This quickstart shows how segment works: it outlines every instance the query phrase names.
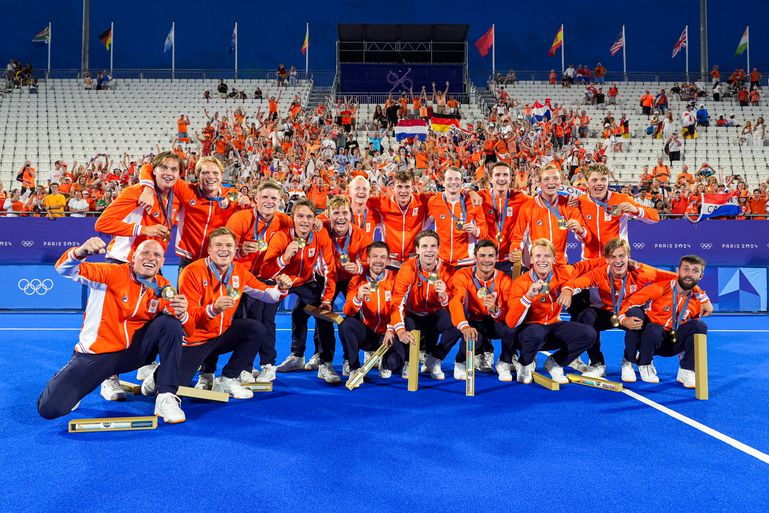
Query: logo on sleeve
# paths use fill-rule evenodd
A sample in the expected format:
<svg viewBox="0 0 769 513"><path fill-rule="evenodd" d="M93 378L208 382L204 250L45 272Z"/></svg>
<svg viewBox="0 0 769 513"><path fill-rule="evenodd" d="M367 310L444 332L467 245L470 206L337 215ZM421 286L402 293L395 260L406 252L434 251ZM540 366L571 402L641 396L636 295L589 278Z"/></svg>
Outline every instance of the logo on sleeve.
<svg viewBox="0 0 769 513"><path fill-rule="evenodd" d="M631 293L633 293L637 291L637 285L633 284L632 283L629 287L630 294Z"/></svg>
<svg viewBox="0 0 769 513"><path fill-rule="evenodd" d="M315 253L315 249L316 248L312 247L308 249L308 257L310 258L314 257Z"/></svg>
<svg viewBox="0 0 769 513"><path fill-rule="evenodd" d="M543 225L543 221L541 219L537 221L537 226L541 226Z"/></svg>
<svg viewBox="0 0 769 513"><path fill-rule="evenodd" d="M513 215L513 207L507 207L507 217L512 217Z"/></svg>
<svg viewBox="0 0 769 513"><path fill-rule="evenodd" d="M391 291L385 291L385 301L390 301L391 299Z"/></svg>

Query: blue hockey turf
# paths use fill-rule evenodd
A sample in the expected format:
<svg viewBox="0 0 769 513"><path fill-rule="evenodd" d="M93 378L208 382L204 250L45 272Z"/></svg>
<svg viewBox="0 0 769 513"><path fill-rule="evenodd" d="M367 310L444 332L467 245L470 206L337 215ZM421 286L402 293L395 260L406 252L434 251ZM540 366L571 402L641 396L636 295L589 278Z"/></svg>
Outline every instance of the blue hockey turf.
<svg viewBox="0 0 769 513"><path fill-rule="evenodd" d="M422 376L418 393L407 392L405 380L373 378L356 391L323 383L311 372L280 374L273 393L256 394L253 400L217 404L184 400L187 422L172 426L161 423L156 431L70 434L65 431L69 418L152 415L153 401L130 395L125 403L106 403L95 390L69 417L46 422L37 415L35 402L46 381L68 360L81 318L71 314L41 315L0 315L0 362L5 371L0 388L2 450L0 454L0 511L231 511L245 508L269 512L320 511L642 511L765 511L769 502L769 421L769 323L766 316L722 316L709 319L710 401L700 401L674 381L677 359L656 358L662 384L633 383L625 387L712 430L708 434L629 395L570 385L555 393L536 385L504 384L491 375L478 375L475 397L464 397L464 384L451 378L452 353L444 363L447 379L441 383ZM602 336L611 379L619 381L620 333L611 332ZM289 317L280 315L278 359L285 357L289 342ZM133 373L123 378L136 381Z"/></svg>

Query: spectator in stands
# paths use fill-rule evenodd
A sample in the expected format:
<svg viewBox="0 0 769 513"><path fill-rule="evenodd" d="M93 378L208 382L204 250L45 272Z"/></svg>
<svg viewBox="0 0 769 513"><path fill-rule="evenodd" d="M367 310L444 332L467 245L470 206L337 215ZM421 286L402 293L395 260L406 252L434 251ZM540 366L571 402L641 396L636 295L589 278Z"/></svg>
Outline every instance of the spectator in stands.
<svg viewBox="0 0 769 513"><path fill-rule="evenodd" d="M203 93L203 99L205 99L207 103L210 102L211 96L210 97L210 92L209 90L205 90Z"/></svg>
<svg viewBox="0 0 769 513"><path fill-rule="evenodd" d="M598 62L598 63L594 70L595 80L596 84L603 84L604 82L605 77L606 73L606 68L600 63L602 62Z"/></svg>
<svg viewBox="0 0 769 513"><path fill-rule="evenodd" d="M97 212L102 212L108 206L112 203L113 197L113 193L109 190L107 190L102 197L98 199L94 210Z"/></svg>
<svg viewBox="0 0 769 513"><path fill-rule="evenodd" d="M29 199L30 192L28 192L22 195L19 189L13 189L9 197L6 198L3 204L3 211L5 212L7 217L17 217L27 211L26 205Z"/></svg>
<svg viewBox="0 0 769 513"><path fill-rule="evenodd" d="M33 77L29 85L28 89L28 93L31 94L37 94L38 92L39 87L38 85L38 81L36 77Z"/></svg>
<svg viewBox="0 0 769 513"><path fill-rule="evenodd" d="M686 109L681 115L682 132L685 138L691 139L696 137L696 118L692 110L694 109L690 104Z"/></svg>
<svg viewBox="0 0 769 513"><path fill-rule="evenodd" d="M53 219L64 216L64 209L66 205L66 199L63 194L60 193L58 189L58 183L52 183L50 187L50 193L45 196L43 203L44 209L46 213L46 218Z"/></svg>
<svg viewBox="0 0 769 513"><path fill-rule="evenodd" d="M654 101L654 106L660 113L660 114L664 115L668 108L669 102L666 94L665 89L661 89Z"/></svg>
<svg viewBox="0 0 769 513"><path fill-rule="evenodd" d="M619 92L619 90L615 84L613 82L608 91L608 101L607 103L611 105L616 105Z"/></svg>
<svg viewBox="0 0 769 513"><path fill-rule="evenodd" d="M551 85L555 85L556 81L556 77L557 77L556 73L554 69L551 69L548 78L548 83Z"/></svg>
<svg viewBox="0 0 769 513"><path fill-rule="evenodd" d="M717 172L705 161L700 167L697 172L697 176L703 179L708 179L714 176Z"/></svg>
<svg viewBox="0 0 769 513"><path fill-rule="evenodd" d="M750 91L749 98L751 106L758 106L760 101L760 91L758 87L757 86L753 86L752 90Z"/></svg>
<svg viewBox="0 0 769 513"><path fill-rule="evenodd" d="M598 88L594 98L594 102L597 109L605 110L606 108L605 98L605 94L603 93L602 88Z"/></svg>
<svg viewBox="0 0 769 513"><path fill-rule="evenodd" d="M229 88L222 78L221 80L220 78L220 82L217 87L217 90L220 96L220 98L225 99L228 97Z"/></svg>
<svg viewBox="0 0 769 513"><path fill-rule="evenodd" d="M638 184L640 190L642 188L647 189L651 184L653 179L653 175L649 171L649 165L644 165L640 174L639 178L639 182Z"/></svg>
<svg viewBox="0 0 769 513"><path fill-rule="evenodd" d="M87 91L93 89L93 80L89 72L85 71L83 75L84 87Z"/></svg>
<svg viewBox="0 0 769 513"><path fill-rule="evenodd" d="M36 169L32 166L30 161L26 161L24 165L21 169L17 175L16 180L22 183L21 191L22 195L27 192L30 192L34 190L36 186Z"/></svg>
<svg viewBox="0 0 769 513"><path fill-rule="evenodd" d="M510 70L505 77L504 82L505 85L515 85L517 81L517 79L516 74L514 70Z"/></svg>
<svg viewBox="0 0 769 513"><path fill-rule="evenodd" d="M721 78L720 74L719 67L718 65L714 65L712 68L711 72L712 82L714 85L720 83L720 78Z"/></svg>
<svg viewBox="0 0 769 513"><path fill-rule="evenodd" d="M704 104L700 104L698 109L696 113L696 120L698 126L708 127L710 118L709 113L707 109Z"/></svg>
<svg viewBox="0 0 769 513"><path fill-rule="evenodd" d="M741 147L743 144L752 145L753 141L752 139L753 131L752 122L748 119L742 129L738 143Z"/></svg>
<svg viewBox="0 0 769 513"><path fill-rule="evenodd" d="M695 182L695 177L688 171L689 169L688 165L682 163L682 168L681 172L677 175L676 180L676 185L685 187L690 188L694 186Z"/></svg>
<svg viewBox="0 0 769 513"><path fill-rule="evenodd" d="M647 116L651 115L652 106L653 106L654 99L651 95L649 90L646 90L644 94L640 98L639 102L642 109L642 114Z"/></svg>
<svg viewBox="0 0 769 513"><path fill-rule="evenodd" d="M759 89L760 87L761 75L758 70L758 69L754 67L750 74L750 89Z"/></svg>
<svg viewBox="0 0 769 513"><path fill-rule="evenodd" d="M741 107L745 107L749 105L749 93L746 87L741 87L738 91L737 95L737 99Z"/></svg>
<svg viewBox="0 0 769 513"><path fill-rule="evenodd" d="M89 202L83 199L83 195L81 191L75 191L73 196L69 200L67 204L68 211L71 213L71 217L85 217L85 213L89 210Z"/></svg>
<svg viewBox="0 0 769 513"><path fill-rule="evenodd" d="M753 127L753 131L752 135L753 139L753 145L757 147L763 147L766 133L766 126L764 122L764 118L760 116Z"/></svg>
<svg viewBox="0 0 769 513"><path fill-rule="evenodd" d="M717 102L721 102L721 97L723 93L723 88L720 82L716 82L713 87L712 94L713 100Z"/></svg>
<svg viewBox="0 0 769 513"><path fill-rule="evenodd" d="M288 73L284 65L285 64L280 63L276 71L277 83L278 87L287 86Z"/></svg>
<svg viewBox="0 0 769 513"><path fill-rule="evenodd" d="M767 200L767 194L759 188L755 188L749 198L750 213L752 214L751 220L767 220L766 216L767 212L766 208Z"/></svg>
<svg viewBox="0 0 769 513"><path fill-rule="evenodd" d="M296 68L293 64L289 70L289 75L288 73L289 80L289 84L291 87L295 87L297 85L298 73Z"/></svg>
<svg viewBox="0 0 769 513"><path fill-rule="evenodd" d="M254 94L254 99L261 100L263 99L263 94L261 89L257 86L255 91Z"/></svg>
<svg viewBox="0 0 769 513"><path fill-rule="evenodd" d="M681 158L681 151L683 147L682 143L679 138L678 133L674 132L671 137L666 144L666 152L669 157L671 165L675 161L679 161ZM670 174L668 169L668 179Z"/></svg>

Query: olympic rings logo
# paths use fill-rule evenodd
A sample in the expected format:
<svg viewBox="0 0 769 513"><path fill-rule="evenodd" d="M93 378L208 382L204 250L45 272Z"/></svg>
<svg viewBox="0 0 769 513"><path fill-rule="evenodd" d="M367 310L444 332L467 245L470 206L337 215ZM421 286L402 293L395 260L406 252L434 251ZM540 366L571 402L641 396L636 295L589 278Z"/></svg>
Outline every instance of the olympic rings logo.
<svg viewBox="0 0 769 513"><path fill-rule="evenodd" d="M703 249L711 249L712 247L712 243L700 243L700 247Z"/></svg>
<svg viewBox="0 0 769 513"><path fill-rule="evenodd" d="M27 247L28 248L33 246L34 245L34 241L28 240L22 240L21 243L23 247Z"/></svg>
<svg viewBox="0 0 769 513"><path fill-rule="evenodd" d="M645 247L645 243L633 243L634 250L635 249L642 249Z"/></svg>
<svg viewBox="0 0 769 513"><path fill-rule="evenodd" d="M42 280L35 278L30 280L26 279L22 279L18 281L18 287L25 295L31 296L36 294L42 296L49 292L54 286L52 279L44 279Z"/></svg>
<svg viewBox="0 0 769 513"><path fill-rule="evenodd" d="M573 249L577 247L577 244L575 243L567 243L567 248L569 249Z"/></svg>

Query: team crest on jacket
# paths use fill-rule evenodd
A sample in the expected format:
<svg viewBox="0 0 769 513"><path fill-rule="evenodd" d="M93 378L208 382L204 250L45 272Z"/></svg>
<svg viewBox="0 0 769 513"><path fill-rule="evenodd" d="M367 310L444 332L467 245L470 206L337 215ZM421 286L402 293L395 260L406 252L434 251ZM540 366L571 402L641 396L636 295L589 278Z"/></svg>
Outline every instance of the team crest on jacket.
<svg viewBox="0 0 769 513"><path fill-rule="evenodd" d="M153 215L153 217L158 218L159 216L159 212L154 212Z"/></svg>
<svg viewBox="0 0 769 513"><path fill-rule="evenodd" d="M441 220L444 220L445 219L445 215L443 214L441 214L440 217Z"/></svg>
<svg viewBox="0 0 769 513"><path fill-rule="evenodd" d="M238 288L240 287L239 280L239 276L237 275L233 275L232 279L232 283L233 287Z"/></svg>
<svg viewBox="0 0 769 513"><path fill-rule="evenodd" d="M391 291L385 291L385 301L390 301L391 299Z"/></svg>
<svg viewBox="0 0 769 513"><path fill-rule="evenodd" d="M206 287L208 286L208 284L207 280L204 280L203 282L203 286Z"/></svg>
<svg viewBox="0 0 769 513"><path fill-rule="evenodd" d="M417 207L412 210L412 216L415 217L419 215L419 207Z"/></svg>
<svg viewBox="0 0 769 513"><path fill-rule="evenodd" d="M189 203L193 206L197 203L195 199L191 199Z"/></svg>
<svg viewBox="0 0 769 513"><path fill-rule="evenodd" d="M633 284L632 283L629 287L630 294L631 293L633 293L637 291L637 285Z"/></svg>
<svg viewBox="0 0 769 513"><path fill-rule="evenodd" d="M315 248L313 247L314 248L309 248L308 253L308 257L311 258L315 255Z"/></svg>
<svg viewBox="0 0 769 513"><path fill-rule="evenodd" d="M663 309L666 311L670 311L670 306L668 306Z"/></svg>
<svg viewBox="0 0 769 513"><path fill-rule="evenodd" d="M543 223L541 219L537 221L537 226L542 226Z"/></svg>
<svg viewBox="0 0 769 513"><path fill-rule="evenodd" d="M587 220L591 220L592 219L592 215L590 214L589 213L586 217Z"/></svg>
<svg viewBox="0 0 769 513"><path fill-rule="evenodd" d="M122 302L126 303L128 302L128 298L127 295L124 295L122 298Z"/></svg>
<svg viewBox="0 0 769 513"><path fill-rule="evenodd" d="M159 305L159 303L157 299L151 299L149 305L148 312L151 313L156 313Z"/></svg>

